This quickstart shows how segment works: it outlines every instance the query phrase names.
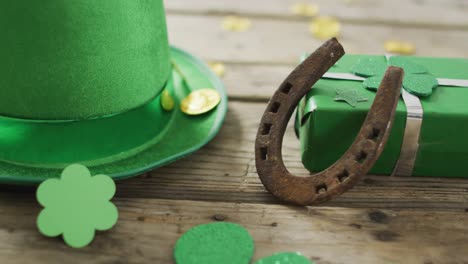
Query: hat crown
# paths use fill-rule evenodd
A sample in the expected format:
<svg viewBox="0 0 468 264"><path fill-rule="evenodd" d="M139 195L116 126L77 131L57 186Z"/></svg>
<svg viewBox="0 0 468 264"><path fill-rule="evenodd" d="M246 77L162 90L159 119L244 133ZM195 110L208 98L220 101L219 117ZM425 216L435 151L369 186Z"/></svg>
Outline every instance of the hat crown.
<svg viewBox="0 0 468 264"><path fill-rule="evenodd" d="M0 6L0 32L4 34L0 43L0 116L4 116L40 120L77 120L110 115L130 110L146 103L159 94L168 80L171 70L164 10L162 0L73 0L21 1L1 1Z"/></svg>

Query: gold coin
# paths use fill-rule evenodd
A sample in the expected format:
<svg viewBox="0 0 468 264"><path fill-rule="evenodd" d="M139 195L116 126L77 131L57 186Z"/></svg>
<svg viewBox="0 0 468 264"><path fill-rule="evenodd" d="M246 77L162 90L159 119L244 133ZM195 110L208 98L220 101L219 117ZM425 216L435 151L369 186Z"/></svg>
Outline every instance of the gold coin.
<svg viewBox="0 0 468 264"><path fill-rule="evenodd" d="M297 3L291 6L291 12L296 15L306 17L311 17L316 16L319 12L319 7L316 5L311 4L307 3Z"/></svg>
<svg viewBox="0 0 468 264"><path fill-rule="evenodd" d="M174 100L170 94L167 90L164 90L161 95L161 105L163 109L167 111L171 111L174 108L175 104Z"/></svg>
<svg viewBox="0 0 468 264"><path fill-rule="evenodd" d="M209 66L211 69L217 76L222 77L224 76L225 72L225 65L223 63L215 62L211 62L210 61Z"/></svg>
<svg viewBox="0 0 468 264"><path fill-rule="evenodd" d="M318 38L323 40L339 36L341 28L340 22L335 18L333 17L323 16L325 17L318 17L313 20L310 25L310 30L313 35Z"/></svg>
<svg viewBox="0 0 468 264"><path fill-rule="evenodd" d="M216 107L221 101L221 97L219 93L215 90L207 88L208 89L202 89L194 91L191 93L181 101L180 108L182 112L188 115L199 115L210 111Z"/></svg>
<svg viewBox="0 0 468 264"><path fill-rule="evenodd" d="M414 45L414 44L407 42L393 40L389 40L384 43L384 48L386 52L399 54L408 55L414 54L416 49Z"/></svg>
<svg viewBox="0 0 468 264"><path fill-rule="evenodd" d="M248 18L236 16L228 16L226 17L225 17L222 23L222 28L228 31L239 32L244 32L251 28L251 22Z"/></svg>

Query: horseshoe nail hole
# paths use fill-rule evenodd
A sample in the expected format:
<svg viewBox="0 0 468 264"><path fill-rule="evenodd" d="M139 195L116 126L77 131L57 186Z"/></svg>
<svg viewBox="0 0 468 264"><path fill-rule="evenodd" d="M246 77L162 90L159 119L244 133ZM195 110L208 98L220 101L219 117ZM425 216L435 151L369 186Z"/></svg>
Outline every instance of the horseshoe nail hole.
<svg viewBox="0 0 468 264"><path fill-rule="evenodd" d="M277 113L279 109L280 105L281 104L277 102L273 102L275 103L272 103L269 111L272 113Z"/></svg>
<svg viewBox="0 0 468 264"><path fill-rule="evenodd" d="M349 177L349 173L346 169L344 170L339 174L338 173L337 179L338 177L339 182L343 182Z"/></svg>
<svg viewBox="0 0 468 264"><path fill-rule="evenodd" d="M376 128L372 128L372 132L371 130L368 137L368 139L375 140L379 137L380 133L380 130Z"/></svg>
<svg viewBox="0 0 468 264"><path fill-rule="evenodd" d="M261 134L264 135L268 135L270 132L272 125L273 124L270 124L264 123L262 129Z"/></svg>
<svg viewBox="0 0 468 264"><path fill-rule="evenodd" d="M260 151L261 159L263 160L267 160L268 158L268 148L266 147L262 147L261 149L260 147Z"/></svg>
<svg viewBox="0 0 468 264"><path fill-rule="evenodd" d="M361 151L356 157L356 161L360 163L363 163L367 157L367 153L366 153L363 151Z"/></svg>
<svg viewBox="0 0 468 264"><path fill-rule="evenodd" d="M285 94L289 94L289 93L292 88L292 84L288 82L286 83L282 86L280 90Z"/></svg>
<svg viewBox="0 0 468 264"><path fill-rule="evenodd" d="M326 192L327 192L327 185L325 184L320 184L322 185L318 185L316 188L316 193L318 194L322 194Z"/></svg>

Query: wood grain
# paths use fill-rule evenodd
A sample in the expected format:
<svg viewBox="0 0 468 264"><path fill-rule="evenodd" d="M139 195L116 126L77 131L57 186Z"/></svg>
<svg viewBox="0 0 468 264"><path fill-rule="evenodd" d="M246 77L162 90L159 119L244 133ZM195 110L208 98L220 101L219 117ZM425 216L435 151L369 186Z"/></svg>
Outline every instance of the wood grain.
<svg viewBox="0 0 468 264"><path fill-rule="evenodd" d="M225 85L230 100L261 102L267 102L285 78L295 67L293 64L289 65L273 64L266 65L260 64L238 63L231 63L227 62L225 65L226 71L222 79Z"/></svg>
<svg viewBox="0 0 468 264"><path fill-rule="evenodd" d="M280 63L295 64L302 53L315 50L324 41L315 38L311 35L307 21L283 21L267 18L252 18L252 27L248 32L236 33L225 31L220 27L224 16L215 16L185 15L173 14L168 17L168 25L171 43L207 60L212 60L234 62L247 62L251 63L276 64ZM391 26L368 24L343 24L340 40L348 54L384 54L383 43L389 39L401 39L412 42L417 46L416 55L446 57L468 57L468 50L465 45L468 41L468 31L456 29L450 30L442 30L430 28L396 28Z"/></svg>
<svg viewBox="0 0 468 264"><path fill-rule="evenodd" d="M290 12L290 8L294 3L303 2L313 4L319 6L320 15L334 16L346 23L363 24L373 24L399 26L414 27L449 28L461 28L468 29L468 2L457 0L447 0L443 1L435 0L413 0L409 1L395 0L396 1L374 0L258 0L254 1L248 0L227 1L211 0L199 0L195 1L175 0L165 1L165 4L169 14L229 15L230 14L237 14L255 17L267 17L279 20L308 20L308 18L297 17Z"/></svg>
<svg viewBox="0 0 468 264"><path fill-rule="evenodd" d="M449 212L432 212L413 210L376 210L326 207L318 208L292 207L277 205L162 200L158 199L115 199L120 213L119 222L112 230L98 233L93 243L85 249L75 250L66 247L60 238L44 238L36 231L35 218L40 209L33 201L1 194L0 205L2 216L0 220L0 253L5 264L38 262L57 263L105 263L173 263L172 256L173 246L180 235L195 225L212 222L215 215L221 215L229 221L241 224L249 231L255 241L256 249L254 259L264 257L279 251L300 251L318 264L333 263L466 263L468 259L466 240L468 215Z"/></svg>

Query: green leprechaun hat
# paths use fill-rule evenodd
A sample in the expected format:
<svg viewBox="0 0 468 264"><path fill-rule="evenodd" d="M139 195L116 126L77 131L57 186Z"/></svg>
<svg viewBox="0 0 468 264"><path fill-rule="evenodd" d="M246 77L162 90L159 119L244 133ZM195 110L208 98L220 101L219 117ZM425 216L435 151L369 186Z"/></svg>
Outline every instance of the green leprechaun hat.
<svg viewBox="0 0 468 264"><path fill-rule="evenodd" d="M3 1L0 5L0 30L2 37L0 44L0 183L37 183L49 178L58 177L63 168L72 163L79 163L89 167L91 171L106 174L117 179L129 177L168 163L191 153L207 143L218 131L224 119L227 107L227 99L221 82L204 64L184 51L169 46L163 5L162 0L82 0L78 1L49 0L45 1Z"/></svg>

